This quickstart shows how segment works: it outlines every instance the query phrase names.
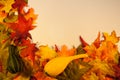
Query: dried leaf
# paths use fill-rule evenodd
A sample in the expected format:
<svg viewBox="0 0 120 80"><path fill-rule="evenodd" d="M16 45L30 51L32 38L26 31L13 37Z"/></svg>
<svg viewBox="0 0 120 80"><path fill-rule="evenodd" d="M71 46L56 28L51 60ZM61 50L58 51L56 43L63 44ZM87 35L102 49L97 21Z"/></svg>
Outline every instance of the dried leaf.
<svg viewBox="0 0 120 80"><path fill-rule="evenodd" d="M14 13L16 12L11 12L13 11L9 12L9 14L7 16L4 20L4 22L9 23L11 23L17 21L18 17L19 16Z"/></svg>
<svg viewBox="0 0 120 80"><path fill-rule="evenodd" d="M86 52L83 48L83 46L81 45L79 45L76 50L76 54L81 54Z"/></svg>
<svg viewBox="0 0 120 80"><path fill-rule="evenodd" d="M56 77L56 79L61 80L80 80L85 73L91 68L89 64L88 66L88 64L83 62L79 63L77 63L73 61L67 66L67 68L63 71L65 72L63 72ZM84 68L79 67L79 65L84 65Z"/></svg>
<svg viewBox="0 0 120 80"><path fill-rule="evenodd" d="M14 0L0 0L0 11L4 11L8 13L10 10L11 8L12 10L12 6L11 6L14 2Z"/></svg>
<svg viewBox="0 0 120 80"><path fill-rule="evenodd" d="M21 50L21 51L20 55L24 58L27 57L31 58L29 59L32 60L34 63L35 59L35 52L37 51L36 44L30 42L32 41L29 40L22 40L22 42L20 46L25 46L25 48Z"/></svg>
<svg viewBox="0 0 120 80"><path fill-rule="evenodd" d="M80 35L79 39L80 37L80 41L83 47L88 46L86 45L90 45L88 43L84 41L84 40Z"/></svg>
<svg viewBox="0 0 120 80"><path fill-rule="evenodd" d="M69 49L68 49L66 45L64 45L60 48L62 49L58 52L57 52L59 56L73 56L75 53L76 49L75 48Z"/></svg>
<svg viewBox="0 0 120 80"><path fill-rule="evenodd" d="M18 41L22 39L25 39L29 37L30 38L31 37L29 33L29 31L33 29L34 27L32 24L33 20L31 19L27 20L23 17L25 16L19 15L18 16L18 21L15 23L10 23L10 28L15 31L11 34L11 38L16 39L17 40L18 38Z"/></svg>
<svg viewBox="0 0 120 80"><path fill-rule="evenodd" d="M15 10L17 8L19 13L23 13L23 10L25 9L23 9L26 5L27 7L27 0L15 0L15 2L12 6Z"/></svg>
<svg viewBox="0 0 120 80"><path fill-rule="evenodd" d="M113 43L114 44L118 42L119 41L119 37L116 36L116 32L114 30L111 34L110 36L109 34L104 32L103 35L105 39L105 41L109 41Z"/></svg>
<svg viewBox="0 0 120 80"><path fill-rule="evenodd" d="M57 55L57 53L55 52L56 51L51 48L47 46L42 46L44 45L40 46L39 45L39 49L36 53L37 56L42 57L40 58L44 60L47 59L51 59L56 57Z"/></svg>
<svg viewBox="0 0 120 80"><path fill-rule="evenodd" d="M99 31L98 36L94 42L92 43L98 48L99 47L101 42L100 39L100 33Z"/></svg>

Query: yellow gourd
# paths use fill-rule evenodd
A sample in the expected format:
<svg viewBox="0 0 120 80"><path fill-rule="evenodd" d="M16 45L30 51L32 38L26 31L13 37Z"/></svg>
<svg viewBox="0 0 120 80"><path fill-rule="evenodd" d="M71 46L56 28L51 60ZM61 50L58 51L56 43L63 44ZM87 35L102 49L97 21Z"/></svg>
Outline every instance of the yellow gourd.
<svg viewBox="0 0 120 80"><path fill-rule="evenodd" d="M66 57L62 57L61 55L61 57L57 57L51 60L45 65L44 70L48 75L55 77L64 71L64 70L71 61L76 59L88 57L88 55L86 54L80 54L78 55L70 56Z"/></svg>

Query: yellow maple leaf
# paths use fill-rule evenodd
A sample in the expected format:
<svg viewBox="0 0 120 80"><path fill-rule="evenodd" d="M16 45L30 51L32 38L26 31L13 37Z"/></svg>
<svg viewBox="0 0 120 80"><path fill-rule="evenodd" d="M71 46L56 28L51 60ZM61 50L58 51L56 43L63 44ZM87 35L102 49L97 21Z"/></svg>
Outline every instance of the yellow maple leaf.
<svg viewBox="0 0 120 80"><path fill-rule="evenodd" d="M14 2L14 0L0 0L0 4L3 6L0 10L2 11L9 12L9 10L13 7L11 6Z"/></svg>
<svg viewBox="0 0 120 80"><path fill-rule="evenodd" d="M12 5L14 2L14 0L0 0L0 22L3 22L3 20L7 15L8 12L12 9Z"/></svg>
<svg viewBox="0 0 120 80"><path fill-rule="evenodd" d="M51 48L50 47L41 45L40 47L39 45L39 49L36 53L37 56L41 57L41 59L51 59L57 56L57 53L55 52L56 51Z"/></svg>
<svg viewBox="0 0 120 80"><path fill-rule="evenodd" d="M105 41L109 41L113 43L113 44L118 42L119 41L119 37L116 36L116 32L114 31L110 33L112 34L110 36L109 34L104 32L103 34Z"/></svg>

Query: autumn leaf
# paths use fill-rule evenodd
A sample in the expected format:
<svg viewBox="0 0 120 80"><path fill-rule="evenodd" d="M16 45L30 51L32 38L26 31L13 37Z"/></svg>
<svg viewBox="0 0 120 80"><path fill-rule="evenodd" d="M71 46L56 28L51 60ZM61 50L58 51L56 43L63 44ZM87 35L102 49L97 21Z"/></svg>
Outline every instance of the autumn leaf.
<svg viewBox="0 0 120 80"><path fill-rule="evenodd" d="M76 50L76 54L82 54L86 52L83 48L83 46L81 45L79 45Z"/></svg>
<svg viewBox="0 0 120 80"><path fill-rule="evenodd" d="M22 39L25 39L29 37L30 38L31 38L31 34L30 36L29 31L33 29L35 26L32 25L33 20L32 19L26 20L24 16L20 15L18 17L18 21L15 23L10 23L10 27L13 31L12 35L11 33L11 38L16 39L18 39L18 41Z"/></svg>
<svg viewBox="0 0 120 80"><path fill-rule="evenodd" d="M56 52L59 52L60 51L57 45L55 43L55 47L54 47Z"/></svg>
<svg viewBox="0 0 120 80"><path fill-rule="evenodd" d="M76 49L75 48L69 49L68 49L66 45L64 45L60 48L62 49L58 52L57 52L59 56L73 56L75 53Z"/></svg>
<svg viewBox="0 0 120 80"><path fill-rule="evenodd" d="M26 38L25 39L29 37L30 39L31 37L31 36L29 32L31 30L35 28L34 24L33 24L35 21L37 17L38 16L34 14L34 12L33 8L30 8L30 10L29 8L27 12L23 11L23 13L20 13L16 11L11 11L11 13L9 13L9 14L4 20L7 22L9 22L10 27L13 31L11 35L11 39L12 38L17 40L17 38L19 42L22 38ZM15 14L16 12L17 14L18 15Z"/></svg>
<svg viewBox="0 0 120 80"><path fill-rule="evenodd" d="M90 44L88 44L88 43L84 41L84 39L80 36L79 38L82 45L84 47Z"/></svg>
<svg viewBox="0 0 120 80"><path fill-rule="evenodd" d="M116 32L114 31L113 31L110 36L109 34L104 32L103 35L103 36L105 40L105 41L109 41L113 43L114 44L118 42L119 41L119 37L116 36Z"/></svg>
<svg viewBox="0 0 120 80"><path fill-rule="evenodd" d="M113 67L115 71L116 79L119 80L120 78L120 65L114 64Z"/></svg>
<svg viewBox="0 0 120 80"><path fill-rule="evenodd" d="M97 57L98 53L97 49L95 45L91 44L91 45L84 47L84 49L89 56L93 59L95 59Z"/></svg>
<svg viewBox="0 0 120 80"><path fill-rule="evenodd" d="M22 56L20 57L26 58L24 57L29 57L31 61L33 61L34 63L35 57L35 53L37 50L36 44L31 42L29 39L27 40L22 40L21 44L20 45L21 47L25 46L26 47L22 49L20 55Z"/></svg>
<svg viewBox="0 0 120 80"><path fill-rule="evenodd" d="M0 0L0 11L5 11L7 14L10 10L11 8L12 10L12 6L11 6L14 2L14 0Z"/></svg>
<svg viewBox="0 0 120 80"><path fill-rule="evenodd" d="M15 10L17 8L18 9L18 13L23 13L23 9L24 10L23 8L26 6L27 6L27 2L29 1L26 0L15 0L15 2L12 6Z"/></svg>
<svg viewBox="0 0 120 80"><path fill-rule="evenodd" d="M0 22L3 22L3 19L7 16L8 12L13 8L11 6L14 2L14 0L0 0Z"/></svg>
<svg viewBox="0 0 120 80"><path fill-rule="evenodd" d="M57 55L57 54L54 49L53 49L46 45L47 46L42 45L38 47L40 48L39 49L36 53L36 55L40 57L40 58L44 60L47 59L51 59L56 57Z"/></svg>
<svg viewBox="0 0 120 80"><path fill-rule="evenodd" d="M108 33L103 33L103 38L104 38L101 42L101 47L100 45L99 50L101 53L101 59L107 60L108 61L112 61L114 63L118 63L118 57L119 55L118 50L118 46L115 44L118 43L119 39L119 37L117 37L115 32L114 30L111 34L110 36Z"/></svg>
<svg viewBox="0 0 120 80"><path fill-rule="evenodd" d="M24 14L27 21L29 18L33 18L31 19L35 20L37 19L37 15L34 14L34 10L35 9L31 8L27 11L27 13L24 12Z"/></svg>
<svg viewBox="0 0 120 80"><path fill-rule="evenodd" d="M39 71L35 73L34 76L35 76L37 80L56 80L56 79L48 76L43 72L41 71Z"/></svg>
<svg viewBox="0 0 120 80"><path fill-rule="evenodd" d="M94 60L93 60L90 62L88 63L93 66L92 67L87 73L83 75L83 77L85 80L104 80L106 76L111 76L111 78L115 77L114 68L112 68L110 64L104 61L102 61L98 58ZM95 78L96 79L94 79L94 78Z"/></svg>
<svg viewBox="0 0 120 80"><path fill-rule="evenodd" d="M3 21L7 23L9 23L16 22L18 18L18 17L17 13L16 15L17 11L10 11L4 19Z"/></svg>
<svg viewBox="0 0 120 80"><path fill-rule="evenodd" d="M12 80L30 80L30 77L25 77L20 75L16 77Z"/></svg>
<svg viewBox="0 0 120 80"><path fill-rule="evenodd" d="M97 48L100 46L100 41L101 43L100 38L100 33L99 31L98 36L93 43Z"/></svg>
<svg viewBox="0 0 120 80"><path fill-rule="evenodd" d="M8 14L4 11L0 11L0 22L3 22L3 20L7 15Z"/></svg>

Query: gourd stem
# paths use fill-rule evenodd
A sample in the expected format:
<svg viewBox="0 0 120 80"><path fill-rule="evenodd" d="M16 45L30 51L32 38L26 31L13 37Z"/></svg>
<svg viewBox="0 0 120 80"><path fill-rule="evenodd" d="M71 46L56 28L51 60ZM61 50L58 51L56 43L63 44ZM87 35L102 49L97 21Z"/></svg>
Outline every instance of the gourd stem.
<svg viewBox="0 0 120 80"><path fill-rule="evenodd" d="M88 57L88 55L86 54L81 54L77 55L68 57L72 60L75 60L76 59Z"/></svg>

